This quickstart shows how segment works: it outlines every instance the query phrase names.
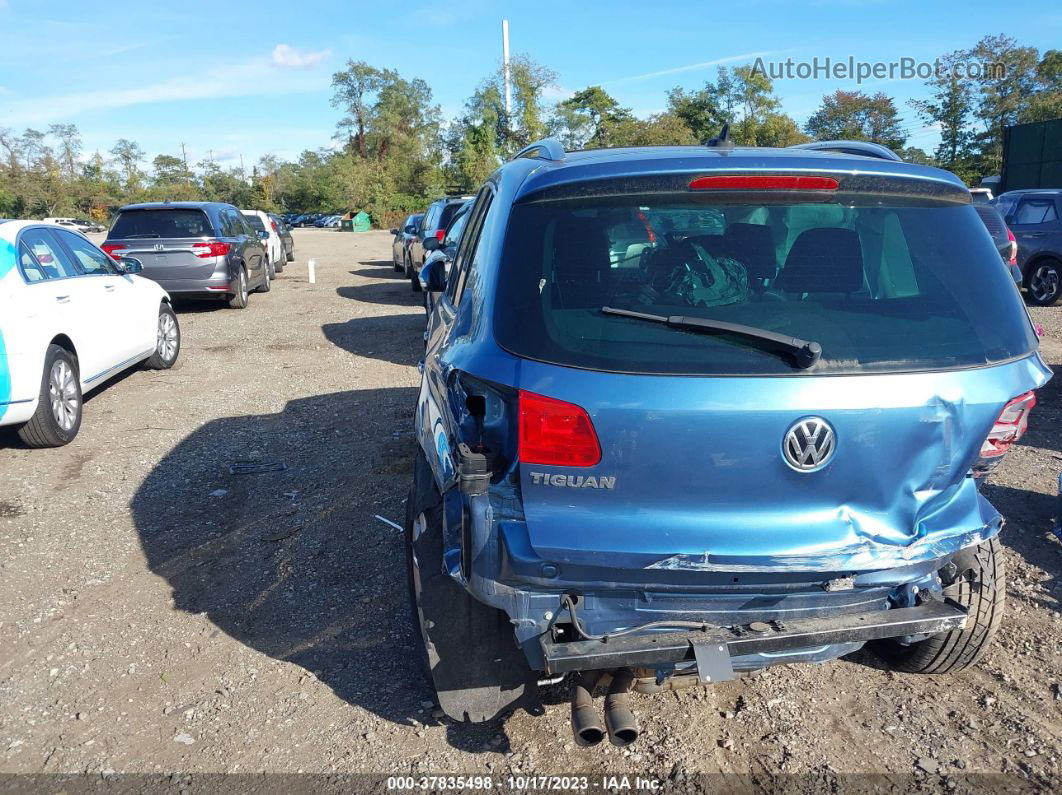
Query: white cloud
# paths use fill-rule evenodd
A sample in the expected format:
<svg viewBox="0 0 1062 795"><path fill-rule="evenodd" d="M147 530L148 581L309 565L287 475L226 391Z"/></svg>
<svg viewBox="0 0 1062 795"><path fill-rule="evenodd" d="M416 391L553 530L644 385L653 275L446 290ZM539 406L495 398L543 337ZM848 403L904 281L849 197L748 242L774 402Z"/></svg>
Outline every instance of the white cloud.
<svg viewBox="0 0 1062 795"><path fill-rule="evenodd" d="M715 59L713 60L680 66L607 81L601 85L611 85L628 82L647 80L658 77L691 71L701 70L713 66L736 62L746 62L775 55L786 50L764 51L747 53Z"/></svg>
<svg viewBox="0 0 1062 795"><path fill-rule="evenodd" d="M274 66L296 69L306 69L314 67L330 56L330 50L312 51L300 51L286 44L283 43L276 45L272 53L272 62Z"/></svg>
<svg viewBox="0 0 1062 795"><path fill-rule="evenodd" d="M328 80L318 75L296 74L279 70L263 57L243 62L219 66L142 86L78 92L65 95L40 96L0 103L0 115L6 124L19 125L38 124L69 119L86 112L113 110L146 104L211 98L306 93L327 90Z"/></svg>

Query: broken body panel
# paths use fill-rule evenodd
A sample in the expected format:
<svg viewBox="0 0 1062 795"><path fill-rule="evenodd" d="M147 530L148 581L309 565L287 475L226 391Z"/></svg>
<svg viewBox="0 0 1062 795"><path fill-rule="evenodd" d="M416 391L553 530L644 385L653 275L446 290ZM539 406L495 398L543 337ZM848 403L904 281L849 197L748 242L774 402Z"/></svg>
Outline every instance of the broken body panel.
<svg viewBox="0 0 1062 795"><path fill-rule="evenodd" d="M1022 354L981 366L856 374L654 375L568 367L515 355L499 344L491 327L508 212L488 212L461 302L438 301L431 320L415 431L445 505L445 570L476 598L507 613L532 669L549 670L542 639L564 633L563 595L579 594L578 616L586 633L607 634L657 621L691 621L726 627L756 622L799 621L917 606L921 597L941 593L940 571L957 552L997 535L1003 518L979 492L971 469L1003 406L1014 397L1044 385L1051 374L1033 345ZM515 431L521 390L576 404L587 411L601 445L600 463L584 468L520 464ZM577 198L594 189L596 171L608 170L608 155L552 174L549 166L528 162L523 179L494 179L494 206L505 208L536 190L568 191ZM897 165L858 160L859 178L839 173L840 184L890 192L890 201L939 189L959 203L957 181L939 171L902 166L914 174L906 184L885 173ZM836 450L827 465L815 472L797 472L783 461L782 442L793 422L812 415L825 418L836 432ZM750 670L785 661L822 661L852 652L864 643L858 639L779 650L731 651L733 671ZM655 163L638 163L634 190L672 191L692 171L694 159L662 154ZM490 480L482 494L460 489L461 443L490 451ZM828 173L821 160L789 156L786 170ZM751 167L770 168L775 158L766 156Z"/></svg>

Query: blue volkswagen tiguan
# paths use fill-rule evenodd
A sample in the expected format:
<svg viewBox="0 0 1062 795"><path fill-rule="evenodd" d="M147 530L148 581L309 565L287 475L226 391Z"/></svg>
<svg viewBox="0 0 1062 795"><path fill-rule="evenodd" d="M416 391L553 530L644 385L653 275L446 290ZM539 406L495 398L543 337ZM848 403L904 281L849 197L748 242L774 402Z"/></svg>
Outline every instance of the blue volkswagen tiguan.
<svg viewBox="0 0 1062 795"><path fill-rule="evenodd" d="M457 720L486 721L534 694L537 681L571 673L573 727L579 744L631 742L638 733L627 695L715 682L778 663L830 661L870 643L896 671L942 673L970 667L986 649L1000 621L1004 595L1001 518L976 485L1025 431L1036 390L1049 379L1032 324L961 181L948 172L901 162L881 146L840 142L779 149L733 147L724 135L704 146L565 152L555 140L537 141L499 168L478 192L449 273L426 273L444 292L432 311L415 424L418 444L405 528L410 593L421 654L444 711ZM594 687L609 682L603 715L594 708Z"/></svg>

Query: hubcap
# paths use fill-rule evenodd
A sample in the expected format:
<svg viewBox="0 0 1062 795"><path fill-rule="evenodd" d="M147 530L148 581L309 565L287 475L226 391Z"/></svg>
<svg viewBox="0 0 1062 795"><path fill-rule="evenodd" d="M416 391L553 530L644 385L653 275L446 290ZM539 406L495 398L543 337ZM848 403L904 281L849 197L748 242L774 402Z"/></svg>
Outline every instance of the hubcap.
<svg viewBox="0 0 1062 795"><path fill-rule="evenodd" d="M1058 293L1060 279L1058 271L1054 266L1044 265L1036 269L1030 282L1030 289L1035 299L1039 301L1049 300Z"/></svg>
<svg viewBox="0 0 1062 795"><path fill-rule="evenodd" d="M170 315L163 313L159 317L157 336L157 351L161 358L166 361L170 361L176 355L178 335L176 323Z"/></svg>
<svg viewBox="0 0 1062 795"><path fill-rule="evenodd" d="M79 408L79 398L77 392L77 385L72 368L62 359L53 362L49 376L49 394L53 416L59 427L65 431L71 431L77 419Z"/></svg>

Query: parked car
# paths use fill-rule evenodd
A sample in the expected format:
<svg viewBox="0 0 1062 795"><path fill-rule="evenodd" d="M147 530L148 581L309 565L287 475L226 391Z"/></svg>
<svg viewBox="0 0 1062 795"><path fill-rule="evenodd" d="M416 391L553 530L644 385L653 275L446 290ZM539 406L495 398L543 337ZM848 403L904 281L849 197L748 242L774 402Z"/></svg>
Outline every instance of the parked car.
<svg viewBox="0 0 1062 795"><path fill-rule="evenodd" d="M282 271L287 260L279 229L266 212L259 210L250 210L244 209L240 211L247 222L257 235L265 241L268 258L268 268L270 280L274 280L277 273Z"/></svg>
<svg viewBox="0 0 1062 795"><path fill-rule="evenodd" d="M429 317L440 294L445 287L445 279L449 274L450 267L461 239L473 201L471 198L461 205L449 223L441 242L431 237L424 239L424 247L429 252L425 260L425 264L418 275L423 293L425 310ZM432 264L437 261L442 263L442 279L438 278L439 270ZM431 278L433 271L436 275L434 282Z"/></svg>
<svg viewBox="0 0 1062 795"><path fill-rule="evenodd" d="M35 221L0 221L0 425L17 426L19 438L30 447L56 447L73 441L81 426L84 394L104 383L110 376L142 363L153 369L167 369L175 363L180 349L180 328L166 292L158 284L137 276L142 264L132 257L113 260L80 233Z"/></svg>
<svg viewBox="0 0 1062 795"><path fill-rule="evenodd" d="M992 201L994 197L991 189L986 187L970 188L971 197L974 204L988 204Z"/></svg>
<svg viewBox="0 0 1062 795"><path fill-rule="evenodd" d="M1029 301L1037 306L1052 306L1062 297L1062 190L1027 189L1006 192L997 197L993 205L1000 212L1016 238L1018 261Z"/></svg>
<svg viewBox="0 0 1062 795"><path fill-rule="evenodd" d="M450 222L457 211L470 197L466 196L457 197L451 196L435 200L426 210L421 220L420 226L408 245L405 263L405 275L410 281L414 292L420 292L419 274L425 262L426 252L423 244L426 237L433 237L441 241Z"/></svg>
<svg viewBox="0 0 1062 795"><path fill-rule="evenodd" d="M274 214L270 213L268 215L273 225L273 228L280 237L284 254L284 262L290 262L294 261L294 244L290 226L283 220ZM283 261L276 270L283 271Z"/></svg>
<svg viewBox="0 0 1062 795"><path fill-rule="evenodd" d="M267 292L271 289L264 231L256 233L239 210L229 204L208 202L166 202L127 205L121 208L102 247L116 261L124 257L135 257L143 263L142 276L158 282L170 294L176 297L224 297L232 308L246 308L251 291Z"/></svg>
<svg viewBox="0 0 1062 795"><path fill-rule="evenodd" d="M106 231L105 227L95 222L83 219L70 218L64 217L47 217L42 220L43 223L52 223L74 229L84 234L91 233L96 233Z"/></svg>
<svg viewBox="0 0 1062 795"><path fill-rule="evenodd" d="M944 171L883 158L811 150L732 147L722 135L711 146L630 148L566 153L557 141L538 141L501 166L479 190L431 321L415 418L416 453L405 526L406 562L418 652L444 712L456 720L487 721L531 695L540 678L580 674L573 691L573 726L578 742L627 744L639 731L625 694L725 680L769 665L833 660L871 642L885 665L902 672L943 674L969 668L984 654L1000 622L1005 596L1000 516L977 486L1025 431L1038 389L1050 378L1031 322L958 177ZM593 707L593 690L606 672L611 677L605 719ZM426 279L443 279L444 266L436 260Z"/></svg>
<svg viewBox="0 0 1062 795"><path fill-rule="evenodd" d="M995 208L986 204L981 204L974 201L974 208L993 240L1016 285L1021 286L1022 280L1022 275L1017 263L1017 252L1018 248L1015 236L1006 225L1003 218Z"/></svg>
<svg viewBox="0 0 1062 795"><path fill-rule="evenodd" d="M389 231L394 237L392 244L392 259L394 268L397 272L403 270L406 254L406 249L416 232L423 214L414 214L407 217L401 228L393 228Z"/></svg>

